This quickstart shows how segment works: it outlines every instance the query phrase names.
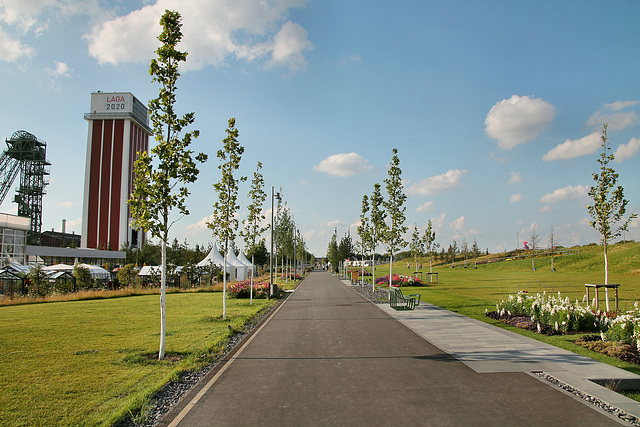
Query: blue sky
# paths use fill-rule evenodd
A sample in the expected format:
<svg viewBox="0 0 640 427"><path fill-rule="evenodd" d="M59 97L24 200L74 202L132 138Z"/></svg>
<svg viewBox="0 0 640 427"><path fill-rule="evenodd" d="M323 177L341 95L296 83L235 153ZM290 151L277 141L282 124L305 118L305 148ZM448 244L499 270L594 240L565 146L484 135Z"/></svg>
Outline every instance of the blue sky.
<svg viewBox="0 0 640 427"><path fill-rule="evenodd" d="M43 228L60 230L63 217L68 229L80 234L87 130L83 114L89 111L91 91L131 92L144 103L158 94L147 73L160 29L158 21L164 9L177 9L183 16L183 50L190 52L179 81L178 110L196 113L196 128L202 132L193 149L210 154L188 201L191 215L178 221L171 235L192 245L214 242L204 224L211 214L215 196L212 185L219 180L216 157L229 118L234 116L245 149L240 173L250 177L261 160L267 193L280 187L311 252L324 256L332 231L356 233L362 197L385 179L393 148L398 147L407 200L406 225L423 229L430 218L436 227L436 241L446 247L454 239L495 251L514 248L536 230L543 246L547 245L552 225L559 244L567 246L598 241L598 235L588 226L587 191L597 170L601 126L608 121L611 146L617 155L615 166L632 212L640 212L639 168L640 150L640 29L640 3L633 1L348 1L280 0L275 1L201 0L109 1L91 0L0 0L0 83L2 90L0 136L7 139L17 130L24 129L47 141L52 177L44 199ZM242 213L246 213L249 182L240 187ZM640 240L640 221L635 221L626 237ZM15 213L10 194L0 210Z"/></svg>

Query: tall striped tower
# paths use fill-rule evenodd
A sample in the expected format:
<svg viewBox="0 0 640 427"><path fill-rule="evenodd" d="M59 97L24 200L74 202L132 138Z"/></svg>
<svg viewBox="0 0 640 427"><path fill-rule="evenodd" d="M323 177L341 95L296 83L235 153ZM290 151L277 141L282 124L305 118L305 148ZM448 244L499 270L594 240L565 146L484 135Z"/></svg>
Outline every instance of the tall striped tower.
<svg viewBox="0 0 640 427"><path fill-rule="evenodd" d="M131 217L127 202L133 188L133 165L138 152L149 151L149 136L153 133L149 127L148 109L130 93L105 93L99 91L91 94L91 112L84 115L88 123L88 130L82 227L82 246L87 248L119 250L123 244L140 247L145 239L144 232L132 229L130 225Z"/></svg>

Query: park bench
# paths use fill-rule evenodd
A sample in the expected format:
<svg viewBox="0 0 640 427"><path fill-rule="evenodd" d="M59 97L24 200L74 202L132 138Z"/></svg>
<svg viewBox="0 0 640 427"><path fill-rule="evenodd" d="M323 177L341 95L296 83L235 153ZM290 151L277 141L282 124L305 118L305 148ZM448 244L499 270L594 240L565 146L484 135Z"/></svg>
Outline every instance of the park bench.
<svg viewBox="0 0 640 427"><path fill-rule="evenodd" d="M390 307L396 310L412 310L418 305L420 301L420 294L404 295L399 288L392 287L390 290Z"/></svg>

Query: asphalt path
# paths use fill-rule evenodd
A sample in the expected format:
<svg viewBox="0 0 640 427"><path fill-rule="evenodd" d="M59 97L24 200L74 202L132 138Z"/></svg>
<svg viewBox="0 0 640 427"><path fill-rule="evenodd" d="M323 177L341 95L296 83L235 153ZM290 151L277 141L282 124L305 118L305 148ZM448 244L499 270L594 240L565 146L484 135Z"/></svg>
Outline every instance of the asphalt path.
<svg viewBox="0 0 640 427"><path fill-rule="evenodd" d="M312 272L259 331L234 356L173 421L174 426L244 426L248 425L287 426L367 425L384 426L410 425L433 426L483 425L534 426L621 425L615 419L531 375L524 373L477 373L431 344L366 300L327 272Z"/></svg>

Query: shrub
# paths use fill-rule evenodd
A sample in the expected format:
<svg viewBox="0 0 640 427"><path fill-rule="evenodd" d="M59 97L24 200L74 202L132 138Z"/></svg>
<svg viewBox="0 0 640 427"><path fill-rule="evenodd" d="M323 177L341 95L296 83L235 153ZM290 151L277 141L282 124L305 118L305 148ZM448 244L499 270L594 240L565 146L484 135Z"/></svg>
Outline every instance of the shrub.
<svg viewBox="0 0 640 427"><path fill-rule="evenodd" d="M246 281L233 284L228 286L227 289L230 298L235 298L239 299L246 298L246 299L250 298L250 292L251 288L250 281ZM253 298L260 299L268 298L269 294L269 282L264 282L258 283L254 282L253 289Z"/></svg>
<svg viewBox="0 0 640 427"><path fill-rule="evenodd" d="M48 295L51 291L51 285L47 276L43 270L41 265L36 265L31 269L27 275L27 291L30 296L35 297L44 297Z"/></svg>

